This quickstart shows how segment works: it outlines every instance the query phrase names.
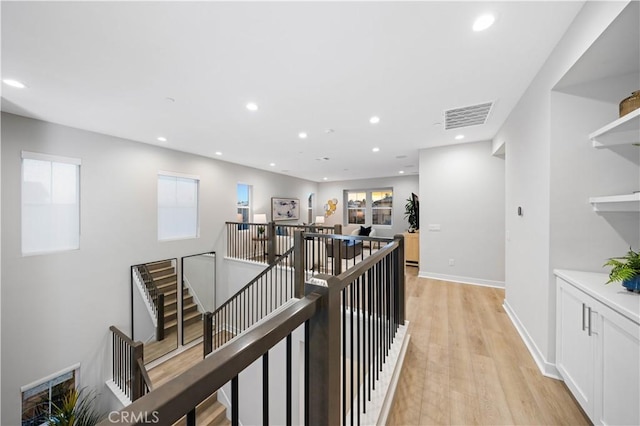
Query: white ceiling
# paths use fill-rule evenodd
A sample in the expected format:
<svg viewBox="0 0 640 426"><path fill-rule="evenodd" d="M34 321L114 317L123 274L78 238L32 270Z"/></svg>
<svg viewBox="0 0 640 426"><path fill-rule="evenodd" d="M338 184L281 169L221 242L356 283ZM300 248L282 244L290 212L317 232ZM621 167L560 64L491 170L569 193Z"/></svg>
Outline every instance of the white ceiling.
<svg viewBox="0 0 640 426"><path fill-rule="evenodd" d="M491 140L581 7L583 2L160 2L2 2L2 78L14 78L27 84L26 90L2 86L2 110L17 114L197 154L315 181L395 176L402 170L409 174L418 172L418 150L457 143L453 136L463 133L465 142ZM495 100L487 124L445 131L442 124L444 110ZM498 16L493 28L477 33L470 30L475 17L488 11ZM244 106L249 101L257 102L259 110L251 113ZM368 123L372 114L382 118L378 125ZM310 136L303 141L296 136L303 130ZM157 142L158 135L167 137L167 143Z"/></svg>

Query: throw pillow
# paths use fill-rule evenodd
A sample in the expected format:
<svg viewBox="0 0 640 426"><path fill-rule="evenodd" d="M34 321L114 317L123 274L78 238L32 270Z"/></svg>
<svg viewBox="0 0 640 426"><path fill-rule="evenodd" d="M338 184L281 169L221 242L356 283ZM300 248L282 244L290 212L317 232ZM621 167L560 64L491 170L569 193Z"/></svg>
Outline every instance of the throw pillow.
<svg viewBox="0 0 640 426"><path fill-rule="evenodd" d="M367 227L361 226L360 228L359 235L362 236L369 236L369 235L371 232L371 226Z"/></svg>
<svg viewBox="0 0 640 426"><path fill-rule="evenodd" d="M283 236L287 236L288 234L288 232L286 228L281 226L278 226L276 229L276 235Z"/></svg>

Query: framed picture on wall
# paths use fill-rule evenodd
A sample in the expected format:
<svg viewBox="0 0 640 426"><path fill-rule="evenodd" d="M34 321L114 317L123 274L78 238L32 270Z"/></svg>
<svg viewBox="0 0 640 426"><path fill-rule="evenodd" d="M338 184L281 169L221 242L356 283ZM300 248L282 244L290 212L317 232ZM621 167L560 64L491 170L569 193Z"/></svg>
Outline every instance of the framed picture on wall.
<svg viewBox="0 0 640 426"><path fill-rule="evenodd" d="M299 200L294 198L280 198L272 197L272 221L295 220L299 220Z"/></svg>

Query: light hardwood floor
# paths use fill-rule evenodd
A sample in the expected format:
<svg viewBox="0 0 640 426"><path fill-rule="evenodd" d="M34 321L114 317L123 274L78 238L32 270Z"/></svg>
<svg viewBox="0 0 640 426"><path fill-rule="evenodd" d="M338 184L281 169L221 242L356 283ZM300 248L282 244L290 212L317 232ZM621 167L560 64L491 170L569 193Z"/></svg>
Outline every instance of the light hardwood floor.
<svg viewBox="0 0 640 426"><path fill-rule="evenodd" d="M406 306L411 340L387 425L513 425L586 425L591 424L562 382L542 376L525 346L503 309L504 290L445 282L417 277L417 268L407 267Z"/></svg>

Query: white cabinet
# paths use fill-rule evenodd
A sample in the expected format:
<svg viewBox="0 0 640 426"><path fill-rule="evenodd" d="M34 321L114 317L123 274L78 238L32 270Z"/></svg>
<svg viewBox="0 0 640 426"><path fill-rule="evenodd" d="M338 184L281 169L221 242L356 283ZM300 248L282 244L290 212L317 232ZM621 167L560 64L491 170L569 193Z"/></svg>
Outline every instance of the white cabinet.
<svg viewBox="0 0 640 426"><path fill-rule="evenodd" d="M640 295L628 292L617 283L605 285L608 275L576 271L556 270L557 282L557 318L556 365L567 386L594 424L615 425L640 425Z"/></svg>

